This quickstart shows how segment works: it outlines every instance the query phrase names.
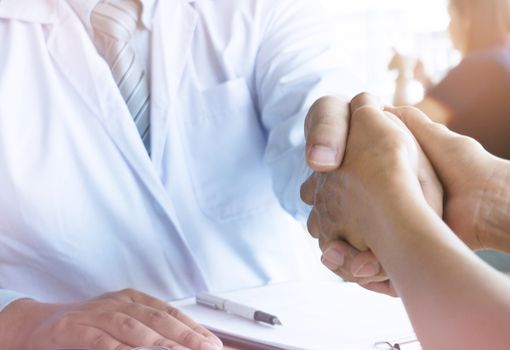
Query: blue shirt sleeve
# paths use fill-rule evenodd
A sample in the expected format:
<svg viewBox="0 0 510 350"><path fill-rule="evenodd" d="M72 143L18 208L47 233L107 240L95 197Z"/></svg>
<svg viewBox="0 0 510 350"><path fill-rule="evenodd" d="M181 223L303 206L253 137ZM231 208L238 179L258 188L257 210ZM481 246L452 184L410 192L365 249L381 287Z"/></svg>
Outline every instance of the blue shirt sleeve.
<svg viewBox="0 0 510 350"><path fill-rule="evenodd" d="M267 146L265 152L265 161L271 170L274 190L284 208L297 219L305 221L311 208L300 200L300 187L312 172L307 166L305 156L304 121L310 107L318 98L328 95L341 96L347 103L357 93L361 91L362 87L357 78L341 66L341 49L335 45L338 41L333 36L331 19L323 8L313 0L288 0L270 3L272 7L265 12L269 14L263 18L267 21L260 27L267 28L257 56L256 69L257 100L262 121L267 133Z"/></svg>

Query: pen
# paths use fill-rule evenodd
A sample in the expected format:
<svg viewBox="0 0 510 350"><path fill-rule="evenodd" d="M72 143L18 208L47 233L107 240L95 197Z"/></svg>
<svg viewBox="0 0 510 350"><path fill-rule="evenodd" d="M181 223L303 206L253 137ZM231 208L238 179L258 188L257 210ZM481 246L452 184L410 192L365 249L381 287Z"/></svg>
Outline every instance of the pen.
<svg viewBox="0 0 510 350"><path fill-rule="evenodd" d="M275 316L259 310L254 309L254 308L225 299L206 293L202 293L196 297L196 303L210 308L227 312L247 319L272 325L282 325L279 319Z"/></svg>

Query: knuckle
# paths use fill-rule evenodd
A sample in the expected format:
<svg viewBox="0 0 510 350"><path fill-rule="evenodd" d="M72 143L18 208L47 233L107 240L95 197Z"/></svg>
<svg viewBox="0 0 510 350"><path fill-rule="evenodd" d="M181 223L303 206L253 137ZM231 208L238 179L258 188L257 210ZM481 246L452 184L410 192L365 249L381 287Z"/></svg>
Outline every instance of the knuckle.
<svg viewBox="0 0 510 350"><path fill-rule="evenodd" d="M375 114L378 114L383 112L379 109L373 106L369 105L365 105L358 108L354 111L352 115L352 119L357 119L355 120L370 118Z"/></svg>
<svg viewBox="0 0 510 350"><path fill-rule="evenodd" d="M312 237L317 238L318 238L322 235L320 235L320 231L318 227L316 216L313 214L314 212L313 210L312 213L309 217L307 223L307 227L308 231Z"/></svg>
<svg viewBox="0 0 510 350"><path fill-rule="evenodd" d="M166 320L168 316L167 315L167 314L161 311L157 310L153 310L151 311L150 311L148 316L149 320L149 323L154 326L160 324Z"/></svg>
<svg viewBox="0 0 510 350"><path fill-rule="evenodd" d="M103 333L98 333L93 336L91 343L93 349L98 349L105 348L108 342L107 335Z"/></svg>
<svg viewBox="0 0 510 350"><path fill-rule="evenodd" d="M300 191L300 197L303 202L311 206L312 205L314 204L313 194L311 193L309 189L305 188L302 187Z"/></svg>
<svg viewBox="0 0 510 350"><path fill-rule="evenodd" d="M480 151L484 150L483 146L480 143L474 139L470 137L462 135L461 135L457 137L457 141L461 147L465 148L467 151L467 149L475 151Z"/></svg>
<svg viewBox="0 0 510 350"><path fill-rule="evenodd" d="M318 184L314 175L312 175L306 182L301 185L300 192L300 196L302 200L306 203L310 205L313 205L315 201L315 195L317 187L317 183Z"/></svg>
<svg viewBox="0 0 510 350"><path fill-rule="evenodd" d="M449 130L444 124L433 122L432 121L430 122L425 124L425 128L427 128L430 133L442 133L449 132Z"/></svg>
<svg viewBox="0 0 510 350"><path fill-rule="evenodd" d="M182 313L179 309L172 307L170 307L167 309L167 313L172 317L176 319L180 319L182 317Z"/></svg>
<svg viewBox="0 0 510 350"><path fill-rule="evenodd" d="M187 346L191 346L198 341L196 333L193 330L189 329L182 332L179 337L179 343L180 343Z"/></svg>
<svg viewBox="0 0 510 350"><path fill-rule="evenodd" d="M322 236L320 237L319 238L319 247L322 252L325 252L330 243L330 240Z"/></svg>
<svg viewBox="0 0 510 350"><path fill-rule="evenodd" d="M192 327L192 329L195 333L200 334L204 333L205 332L206 332L204 328L199 325L196 325Z"/></svg>
<svg viewBox="0 0 510 350"><path fill-rule="evenodd" d="M319 236L315 230L314 224L312 224L310 218L307 223L307 230L312 237L317 238Z"/></svg>
<svg viewBox="0 0 510 350"><path fill-rule="evenodd" d="M120 332L131 332L137 328L138 322L133 318L127 315L120 312L114 311L111 311L103 313L103 317L104 317L106 322L110 323L116 327Z"/></svg>
<svg viewBox="0 0 510 350"><path fill-rule="evenodd" d="M70 329L74 327L74 320L76 316L75 312L71 313L68 313L63 316L53 325L54 333L59 334L69 333Z"/></svg>
<svg viewBox="0 0 510 350"><path fill-rule="evenodd" d="M122 332L131 332L135 329L137 328L137 321L129 316L119 315L120 316L115 316L117 319L117 323L119 327Z"/></svg>

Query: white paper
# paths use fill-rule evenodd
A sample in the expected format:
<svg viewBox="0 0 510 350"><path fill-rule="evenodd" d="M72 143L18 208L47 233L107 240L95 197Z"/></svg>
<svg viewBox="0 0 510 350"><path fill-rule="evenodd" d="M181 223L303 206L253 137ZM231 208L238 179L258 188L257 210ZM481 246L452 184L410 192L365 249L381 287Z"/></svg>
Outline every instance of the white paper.
<svg viewBox="0 0 510 350"><path fill-rule="evenodd" d="M263 344L296 350L373 350L375 342L384 341L394 341L414 335L412 327L406 314L402 302L398 299L370 292L354 284L330 282L295 282L219 294L221 297L251 306L276 316L281 320L283 326L268 326L195 304L194 299L174 304L196 321L213 330ZM411 349L420 349L415 344Z"/></svg>

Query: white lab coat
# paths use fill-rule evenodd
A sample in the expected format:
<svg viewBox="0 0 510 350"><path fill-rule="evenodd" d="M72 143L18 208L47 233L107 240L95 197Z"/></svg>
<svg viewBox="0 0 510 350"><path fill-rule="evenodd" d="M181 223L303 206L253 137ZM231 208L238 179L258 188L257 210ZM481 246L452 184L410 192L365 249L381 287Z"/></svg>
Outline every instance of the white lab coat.
<svg viewBox="0 0 510 350"><path fill-rule="evenodd" d="M299 201L299 185L310 172L304 162L303 121L308 107L320 95L335 93L353 94L354 88L344 73L340 73L321 11L314 0L159 0L152 22L151 81L152 160L148 157L130 115L107 66L97 52L79 18L65 0L1 0L0 5L0 283L0 308L18 293L44 301L65 302L89 298L105 292L130 287L167 299L185 297L201 290L226 290L295 278L301 258L296 249L300 227L291 215L305 217L308 208Z"/></svg>

